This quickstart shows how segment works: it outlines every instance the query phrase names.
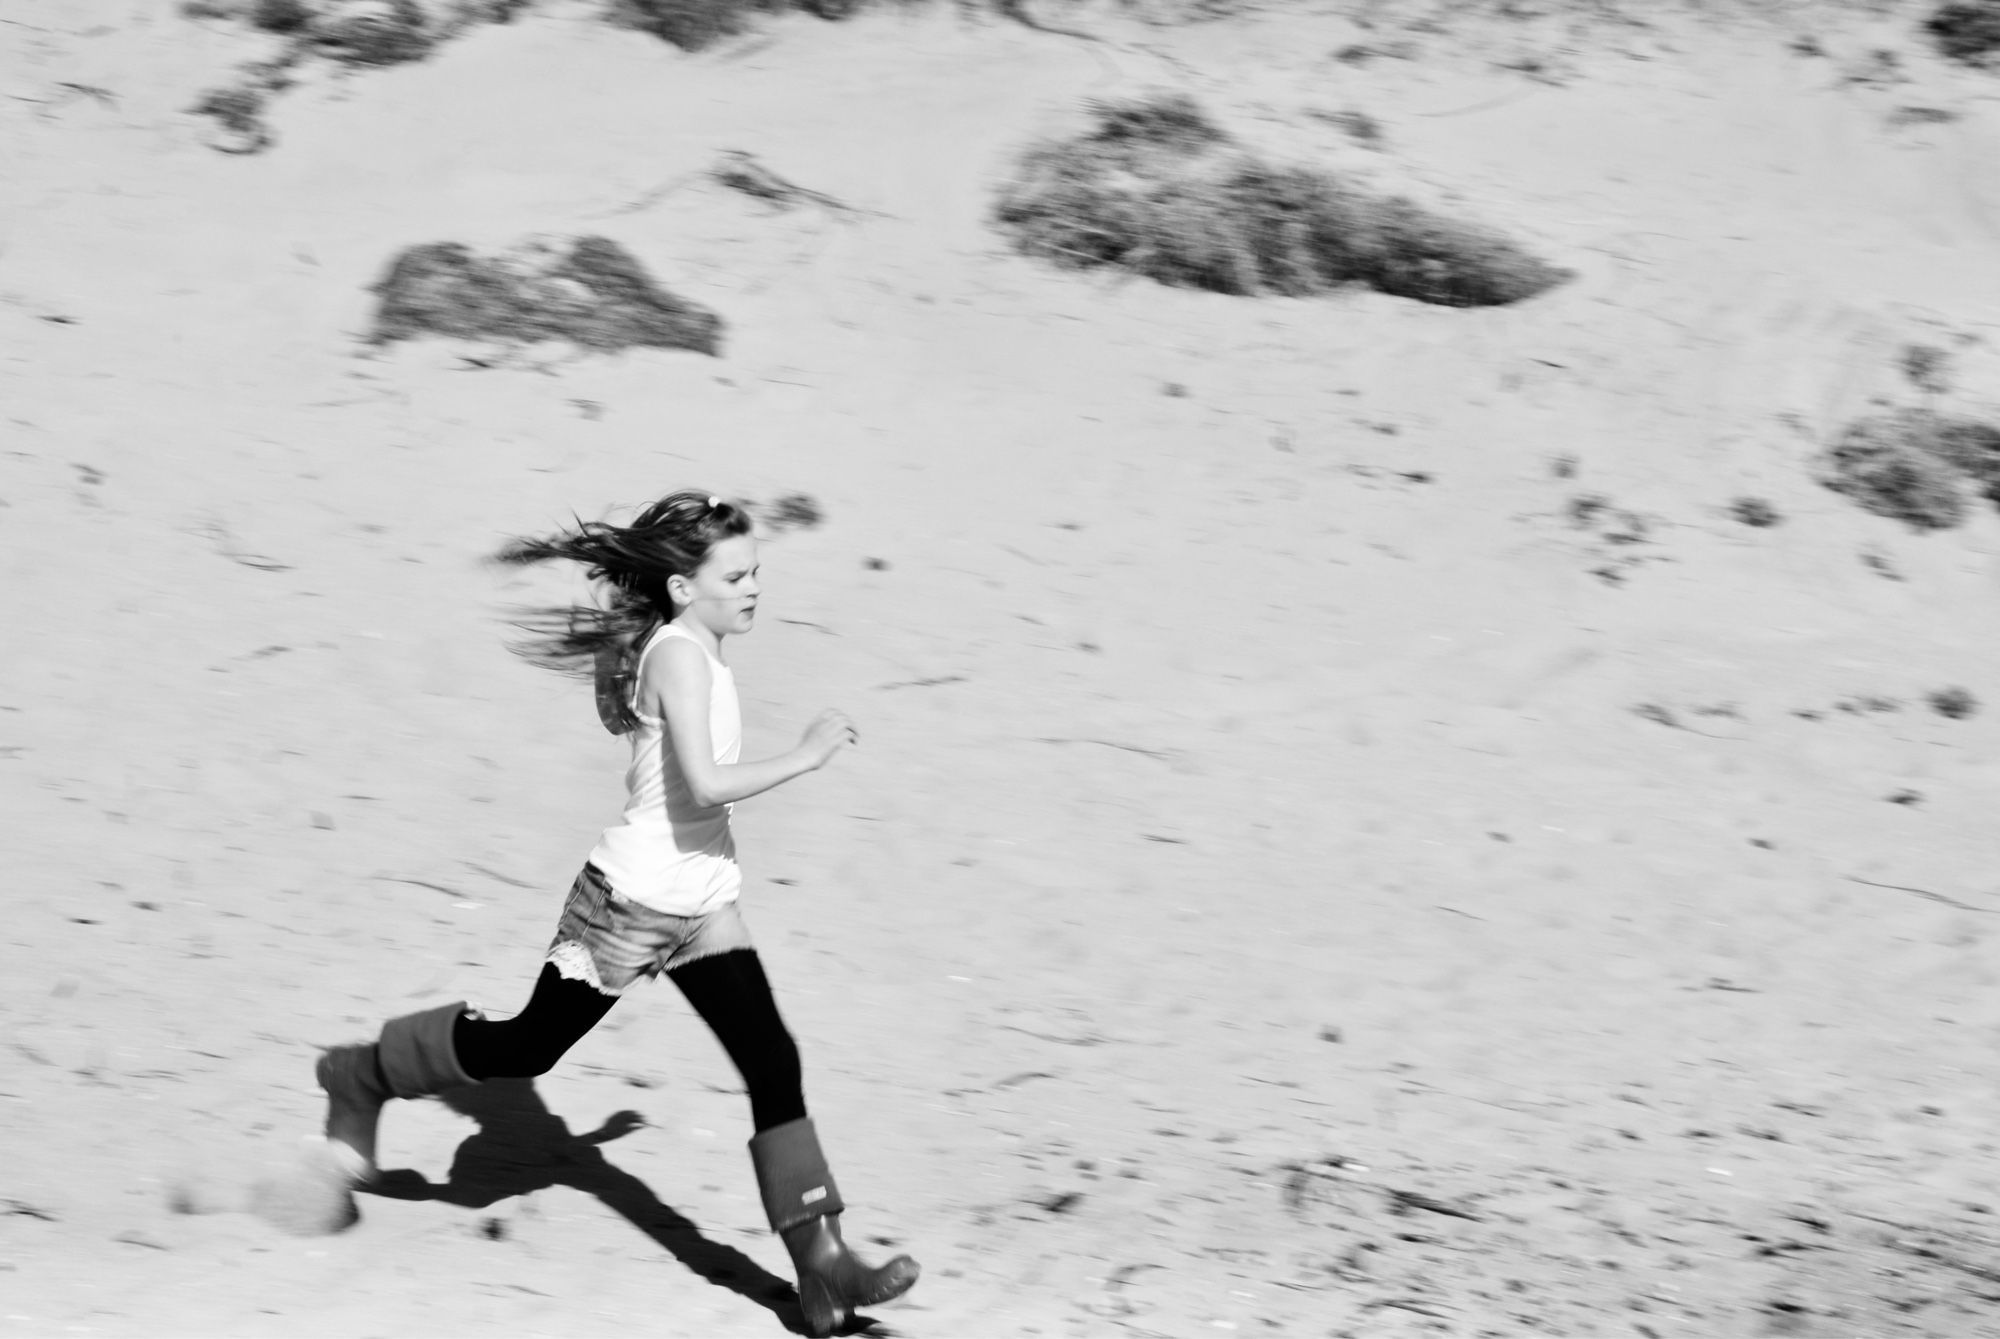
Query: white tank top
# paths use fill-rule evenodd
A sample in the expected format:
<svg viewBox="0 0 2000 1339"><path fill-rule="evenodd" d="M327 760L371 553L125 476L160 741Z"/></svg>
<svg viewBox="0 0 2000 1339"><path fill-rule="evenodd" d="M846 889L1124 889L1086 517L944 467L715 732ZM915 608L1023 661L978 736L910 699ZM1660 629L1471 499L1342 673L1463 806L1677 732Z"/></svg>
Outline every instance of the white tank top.
<svg viewBox="0 0 2000 1339"><path fill-rule="evenodd" d="M668 623L649 637L633 669L633 713L638 723L631 736L632 753L625 777L627 798L620 822L605 830L589 858L605 875L617 894L664 913L687 916L704 914L737 899L742 885L730 824L732 805L704 807L695 803L675 753L665 719L640 712L637 699L646 659L666 638L675 637L694 643L710 661L709 729L716 763L736 763L741 747L740 706L731 670L693 636Z"/></svg>

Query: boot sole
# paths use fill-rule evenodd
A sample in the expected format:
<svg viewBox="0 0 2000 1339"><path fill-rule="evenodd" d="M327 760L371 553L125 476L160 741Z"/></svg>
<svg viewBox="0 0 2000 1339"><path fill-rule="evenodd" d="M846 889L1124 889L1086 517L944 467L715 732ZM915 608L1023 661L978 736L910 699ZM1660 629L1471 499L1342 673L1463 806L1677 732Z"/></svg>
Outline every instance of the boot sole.
<svg viewBox="0 0 2000 1339"><path fill-rule="evenodd" d="M800 1295L807 1331L815 1339L824 1339L849 1322L854 1308L878 1305L895 1299L907 1293L920 1278L921 1269L913 1259L884 1266L875 1287L860 1295L836 1295L830 1285L816 1278L802 1280Z"/></svg>

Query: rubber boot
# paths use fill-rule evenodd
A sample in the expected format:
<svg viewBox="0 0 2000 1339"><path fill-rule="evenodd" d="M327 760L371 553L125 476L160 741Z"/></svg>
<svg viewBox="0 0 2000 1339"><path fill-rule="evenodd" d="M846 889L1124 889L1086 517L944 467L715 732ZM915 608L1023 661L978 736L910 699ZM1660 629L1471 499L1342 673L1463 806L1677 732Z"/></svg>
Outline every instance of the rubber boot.
<svg viewBox="0 0 2000 1339"><path fill-rule="evenodd" d="M768 1220L786 1246L798 1274L798 1289L808 1335L826 1337L846 1323L855 1307L879 1304L904 1294L918 1279L920 1268L909 1256L899 1256L879 1268L869 1267L850 1253L841 1236L837 1216L845 1210L809 1118L802 1118L758 1133L750 1142L750 1151Z"/></svg>
<svg viewBox="0 0 2000 1339"><path fill-rule="evenodd" d="M462 1001L385 1022L376 1043L333 1046L317 1062L316 1078L329 1097L326 1136L336 1155L346 1164L351 1179L361 1184L376 1174L376 1136L381 1108L391 1098L415 1098L475 1082L459 1065L451 1037L455 1023L467 1010Z"/></svg>

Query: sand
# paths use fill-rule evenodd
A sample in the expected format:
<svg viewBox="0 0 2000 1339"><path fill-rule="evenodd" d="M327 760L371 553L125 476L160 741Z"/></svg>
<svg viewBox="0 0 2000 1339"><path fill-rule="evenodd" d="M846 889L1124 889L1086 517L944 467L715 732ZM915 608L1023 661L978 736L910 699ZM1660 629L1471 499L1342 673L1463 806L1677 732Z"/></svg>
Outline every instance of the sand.
<svg viewBox="0 0 2000 1339"><path fill-rule="evenodd" d="M826 518L767 544L765 625L733 645L751 751L782 749L825 706L854 716L863 747L738 811L750 919L807 1062L809 1096L864 1251L917 1255L924 1281L872 1318L901 1336L1963 1336L2000 1334L2000 1162L1993 1145L2000 518L1919 535L1819 486L1813 460L1844 424L1885 404L2000 417L2000 83L1927 51L1912 8L1804 6L1741 22L1663 9L1650 27L1467 13L1431 32L1334 4L1181 15L1061 10L1092 42L935 7L831 23L790 15L694 57L553 2L409 65L350 74L317 63L272 104L264 153L217 154L189 104L274 43L157 0L19 0L0 9L0 356L7 444L0 454L0 783L12 873L0 970L0 1336L775 1335L797 1320L744 1156L749 1114L727 1060L671 988L639 990L544 1080L389 1110L383 1188L340 1235L285 1236L243 1206L319 1126L313 1052L431 1003L519 1008L573 871L617 806L624 747L597 728L589 692L505 654L507 609L577 588L481 563L499 542L690 485L757 500L806 493ZM1185 89L1246 141L1479 216L1578 274L1518 307L1454 311L1364 292L1255 301L1059 272L1009 253L987 213L1020 148L1078 125L1086 99ZM609 236L729 326L724 355L364 343L374 282L401 247L447 239L490 250L536 234ZM705 176L728 149L848 206L777 209ZM1911 343L1951 351L1949 391L1915 388L1898 364ZM1347 109L1380 123L1371 147L1328 116ZM1953 687L1986 706L1954 718L1928 700Z"/></svg>

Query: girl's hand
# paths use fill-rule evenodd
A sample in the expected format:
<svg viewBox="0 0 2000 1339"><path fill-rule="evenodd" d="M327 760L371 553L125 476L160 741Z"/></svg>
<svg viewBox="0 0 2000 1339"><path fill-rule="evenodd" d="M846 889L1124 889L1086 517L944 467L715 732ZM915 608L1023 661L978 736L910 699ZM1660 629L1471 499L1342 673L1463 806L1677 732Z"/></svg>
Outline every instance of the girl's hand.
<svg viewBox="0 0 2000 1339"><path fill-rule="evenodd" d="M829 710L822 713L807 729L801 741L801 747L813 761L815 767L824 766L839 749L858 743L858 733L849 718L837 710Z"/></svg>

